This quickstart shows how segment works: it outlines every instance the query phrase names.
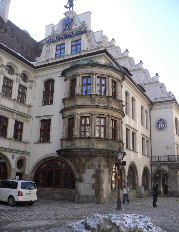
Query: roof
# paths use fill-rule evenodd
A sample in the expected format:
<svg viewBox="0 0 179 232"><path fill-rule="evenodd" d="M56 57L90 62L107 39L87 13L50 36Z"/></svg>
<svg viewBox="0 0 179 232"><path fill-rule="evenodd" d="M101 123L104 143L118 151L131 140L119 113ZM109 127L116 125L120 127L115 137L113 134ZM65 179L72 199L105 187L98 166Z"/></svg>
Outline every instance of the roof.
<svg viewBox="0 0 179 232"><path fill-rule="evenodd" d="M84 59L86 60L79 60L73 63L72 64L71 66L64 70L63 69L62 75L65 75L66 72L75 68L80 67L90 66L91 67L98 66L108 68L110 68L118 72L126 74L126 70L123 69L122 66L118 65L118 67L117 67L114 65L110 63L106 64L99 63L98 61L90 60Z"/></svg>
<svg viewBox="0 0 179 232"><path fill-rule="evenodd" d="M9 20L6 23L0 15L0 43L1 43L5 45L9 48L20 54L28 60L31 61L35 61L36 58L40 56L42 49L42 43L35 40L28 34L28 32L22 30L14 24Z"/></svg>

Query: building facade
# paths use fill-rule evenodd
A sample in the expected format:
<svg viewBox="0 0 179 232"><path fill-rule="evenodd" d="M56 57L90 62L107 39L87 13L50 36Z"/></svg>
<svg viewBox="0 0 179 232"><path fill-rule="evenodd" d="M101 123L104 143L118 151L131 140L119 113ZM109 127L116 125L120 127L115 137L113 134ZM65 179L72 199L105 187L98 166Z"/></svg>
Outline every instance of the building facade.
<svg viewBox="0 0 179 232"><path fill-rule="evenodd" d="M45 39L39 43L33 40L26 31L21 30L8 20L8 14L9 0L3 0L0 4L1 11L0 24L0 159L0 178L21 178L34 180L38 184L39 195L51 198L71 200L75 201L103 203L116 198L118 187L122 187L123 182L128 182L131 197L146 195L150 192L152 180L159 182L161 194L174 195L179 194L179 120L179 106L172 93L166 91L165 85L159 82L159 76L151 77L148 71L142 67L142 61L137 65L128 54L128 50L121 52L120 47L116 46L114 40L109 41L102 31L95 32L91 31L91 13L87 12L79 15L72 11L65 12L65 17L56 25L47 25ZM126 165L122 167L122 160L118 160L117 154L119 149L127 154L124 158Z"/></svg>

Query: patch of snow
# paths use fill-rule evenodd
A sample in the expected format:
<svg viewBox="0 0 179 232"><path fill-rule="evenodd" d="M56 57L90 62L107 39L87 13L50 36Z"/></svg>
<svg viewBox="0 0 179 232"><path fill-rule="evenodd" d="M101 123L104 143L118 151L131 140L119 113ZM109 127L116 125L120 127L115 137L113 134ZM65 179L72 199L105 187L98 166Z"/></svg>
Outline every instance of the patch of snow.
<svg viewBox="0 0 179 232"><path fill-rule="evenodd" d="M74 223L70 225L76 232L101 232L99 231L107 232L111 231L132 232L165 232L161 228L156 226L152 223L150 218L145 216L134 214L119 214L121 215L111 214L104 215L98 214L94 214L94 215L78 222Z"/></svg>

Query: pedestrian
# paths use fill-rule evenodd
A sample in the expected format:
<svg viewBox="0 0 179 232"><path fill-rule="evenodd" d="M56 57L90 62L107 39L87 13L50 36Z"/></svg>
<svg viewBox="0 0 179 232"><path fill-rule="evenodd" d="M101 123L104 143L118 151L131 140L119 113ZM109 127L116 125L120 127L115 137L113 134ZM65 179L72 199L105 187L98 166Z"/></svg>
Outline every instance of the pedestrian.
<svg viewBox="0 0 179 232"><path fill-rule="evenodd" d="M158 184L156 184L158 183L154 184L152 189L153 203L153 207L157 207L157 203L156 205L157 201L158 193Z"/></svg>
<svg viewBox="0 0 179 232"><path fill-rule="evenodd" d="M129 199L128 195L129 193L129 189L127 185L125 184L124 183L123 190L123 203L124 205L126 201L127 202L129 203Z"/></svg>

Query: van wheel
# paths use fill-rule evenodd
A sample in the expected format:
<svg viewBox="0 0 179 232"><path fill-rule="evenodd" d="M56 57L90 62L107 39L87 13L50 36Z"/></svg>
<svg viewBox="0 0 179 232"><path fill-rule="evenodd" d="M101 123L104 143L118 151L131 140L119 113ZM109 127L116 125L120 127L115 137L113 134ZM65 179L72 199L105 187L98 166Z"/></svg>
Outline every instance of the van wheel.
<svg viewBox="0 0 179 232"><path fill-rule="evenodd" d="M28 202L28 205L33 206L34 204L34 202Z"/></svg>
<svg viewBox="0 0 179 232"><path fill-rule="evenodd" d="M10 196L8 199L8 205L11 206L15 206L15 201L14 197Z"/></svg>

